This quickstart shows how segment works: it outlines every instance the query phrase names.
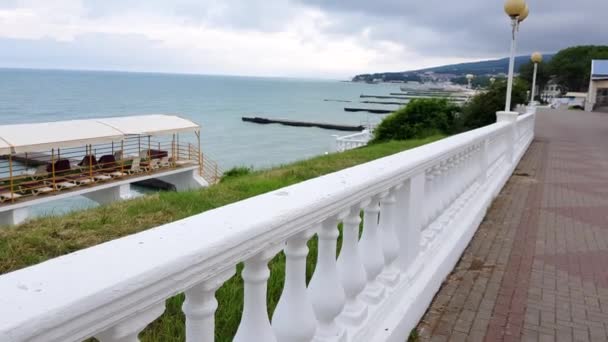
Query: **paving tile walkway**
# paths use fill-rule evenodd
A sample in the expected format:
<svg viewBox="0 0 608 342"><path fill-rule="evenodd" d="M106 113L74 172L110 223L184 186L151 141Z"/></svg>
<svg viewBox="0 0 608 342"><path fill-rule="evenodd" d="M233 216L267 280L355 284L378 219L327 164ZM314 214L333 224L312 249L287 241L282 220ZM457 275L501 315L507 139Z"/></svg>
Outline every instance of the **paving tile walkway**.
<svg viewBox="0 0 608 342"><path fill-rule="evenodd" d="M490 209L485 219L454 270L445 282L417 328L421 341L608 341L608 113L588 113L576 111L540 110L537 116L535 139L513 175Z"/></svg>

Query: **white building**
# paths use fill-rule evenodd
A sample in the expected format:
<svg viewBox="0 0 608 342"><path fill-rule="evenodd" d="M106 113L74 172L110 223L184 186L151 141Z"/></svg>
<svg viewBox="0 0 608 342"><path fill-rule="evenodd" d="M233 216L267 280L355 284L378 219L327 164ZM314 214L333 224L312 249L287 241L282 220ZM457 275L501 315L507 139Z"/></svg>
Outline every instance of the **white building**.
<svg viewBox="0 0 608 342"><path fill-rule="evenodd" d="M585 109L587 111L592 111L599 107L608 107L608 60L593 60L592 64L590 82Z"/></svg>

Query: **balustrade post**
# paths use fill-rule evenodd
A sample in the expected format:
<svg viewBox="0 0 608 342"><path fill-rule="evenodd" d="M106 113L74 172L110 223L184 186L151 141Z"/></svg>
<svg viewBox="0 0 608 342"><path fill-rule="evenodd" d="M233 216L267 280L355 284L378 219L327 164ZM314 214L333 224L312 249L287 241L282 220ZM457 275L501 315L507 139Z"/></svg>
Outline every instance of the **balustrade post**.
<svg viewBox="0 0 608 342"><path fill-rule="evenodd" d="M232 342L248 342L254 339L259 341L272 342L277 341L269 320L267 310L267 281L269 278L270 272L267 265L269 261L280 249L272 248L252 257L244 262L244 268L242 272L242 276L244 283L244 302L241 320L235 336Z"/></svg>
<svg viewBox="0 0 608 342"><path fill-rule="evenodd" d="M339 321L352 326L359 326L367 316L367 306L361 299L361 293L364 289L366 284L366 271L360 258L358 245L359 237L359 226L361 221L360 214L360 206L353 206L343 221L343 238L341 251L338 260L338 270L345 293L346 297L346 301L344 309L342 313L338 318Z"/></svg>
<svg viewBox="0 0 608 342"><path fill-rule="evenodd" d="M311 341L317 328L317 323L312 305L309 299L306 288L306 258L308 254L308 250L307 243L313 234L312 230L307 230L296 235L288 239L284 251L286 259L285 281L282 294L276 307L272 319L272 325L277 341L282 342L306 342Z"/></svg>
<svg viewBox="0 0 608 342"><path fill-rule="evenodd" d="M164 301L139 312L129 317L112 327L94 336L100 342L138 342L139 340L138 335L143 329L162 314L165 310L165 305Z"/></svg>
<svg viewBox="0 0 608 342"><path fill-rule="evenodd" d="M428 225L432 221L431 217L433 208L434 188L434 172L433 168L428 168L425 173L425 186L424 190L425 192L423 198L422 196L422 201L424 205L422 209L424 214L422 222L421 230Z"/></svg>
<svg viewBox="0 0 608 342"><path fill-rule="evenodd" d="M399 214L397 211L395 194L404 186L402 184L390 190L388 194L381 198L381 209L379 228L384 258L384 271L379 275L379 280L388 287L392 287L398 284L400 273L395 264L399 253L399 240L395 232L396 224L399 218Z"/></svg>
<svg viewBox="0 0 608 342"><path fill-rule="evenodd" d="M402 271L407 271L416 259L420 251L421 233L423 222L423 215L425 188L426 177L424 172L420 172L408 180L402 190L399 199L402 215L405 219L405 225L401 230L399 236L400 240L399 259L398 263Z"/></svg>
<svg viewBox="0 0 608 342"><path fill-rule="evenodd" d="M319 324L315 341L339 341L345 337L345 330L336 324L336 319L344 308L345 302L345 292L342 285L338 271L336 256L337 240L339 236L339 232L337 227L338 219L334 217L326 220L322 223L318 233L318 253L317 262L314 273L308 286L309 296L312 301L314 312Z"/></svg>
<svg viewBox="0 0 608 342"><path fill-rule="evenodd" d="M507 160L511 165L514 161L514 149L516 141L516 124L519 113L517 112L512 112L500 111L496 113L497 117L497 122L505 122L509 124L509 131L508 135L507 142L508 147L506 152Z"/></svg>
<svg viewBox="0 0 608 342"><path fill-rule="evenodd" d="M378 231L379 216L380 210L378 197L374 197L369 204L364 208L363 229L363 233L359 245L360 250L367 277L367 285L363 293L363 298L372 304L376 304L380 302L385 293L384 286L378 281L378 275L382 272L384 265L384 258L381 241L380 242Z"/></svg>
<svg viewBox="0 0 608 342"><path fill-rule="evenodd" d="M489 163L489 155L488 157L489 149L489 139L485 138L482 143L481 145L480 154L480 169L479 180L480 184L484 184L486 182L488 173Z"/></svg>
<svg viewBox="0 0 608 342"><path fill-rule="evenodd" d="M235 274L235 268L233 267L228 270L185 291L186 299L182 307L182 310L186 317L186 342L199 341L214 341L215 327L215 314L218 304L215 295L218 288Z"/></svg>

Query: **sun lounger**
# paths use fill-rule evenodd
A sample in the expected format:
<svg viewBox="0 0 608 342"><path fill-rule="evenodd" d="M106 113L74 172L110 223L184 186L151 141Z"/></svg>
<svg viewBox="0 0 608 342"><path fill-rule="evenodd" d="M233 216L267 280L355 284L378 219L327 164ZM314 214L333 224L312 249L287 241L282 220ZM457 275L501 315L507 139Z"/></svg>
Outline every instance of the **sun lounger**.
<svg viewBox="0 0 608 342"><path fill-rule="evenodd" d="M140 165L148 172L159 168L160 166L160 160L158 159L152 159L148 162L141 162Z"/></svg>
<svg viewBox="0 0 608 342"><path fill-rule="evenodd" d="M36 196L44 193L48 193L53 191L53 188L49 186L47 182L41 181L32 181L30 182L26 182L19 184L20 191L25 193L29 192L33 195Z"/></svg>
<svg viewBox="0 0 608 342"><path fill-rule="evenodd" d="M85 185L90 184L94 182L94 178L91 178L91 176L87 174L81 174L77 175L70 175L63 177L79 185Z"/></svg>
<svg viewBox="0 0 608 342"><path fill-rule="evenodd" d="M10 201L12 199L17 199L21 197L23 196L19 194L14 192L11 195L11 192L9 188L5 187L0 187L0 202Z"/></svg>
<svg viewBox="0 0 608 342"><path fill-rule="evenodd" d="M113 178L110 175L101 173L98 173L93 175L93 178L98 181L103 181L110 180Z"/></svg>
<svg viewBox="0 0 608 342"><path fill-rule="evenodd" d="M141 158L137 157L135 157L132 161L131 165L129 167L126 172L129 174L133 174L138 173L144 171L142 168L141 163Z"/></svg>
<svg viewBox="0 0 608 342"><path fill-rule="evenodd" d="M49 176L49 172L45 171L47 170L47 165L41 165L37 167L33 173L29 174L34 180L45 178Z"/></svg>
<svg viewBox="0 0 608 342"><path fill-rule="evenodd" d="M70 179L66 178L59 178L55 180L55 184L58 189L70 189L78 186L78 183L77 183Z"/></svg>
<svg viewBox="0 0 608 342"><path fill-rule="evenodd" d="M168 155L161 158L159 162L159 167L169 167L171 166Z"/></svg>

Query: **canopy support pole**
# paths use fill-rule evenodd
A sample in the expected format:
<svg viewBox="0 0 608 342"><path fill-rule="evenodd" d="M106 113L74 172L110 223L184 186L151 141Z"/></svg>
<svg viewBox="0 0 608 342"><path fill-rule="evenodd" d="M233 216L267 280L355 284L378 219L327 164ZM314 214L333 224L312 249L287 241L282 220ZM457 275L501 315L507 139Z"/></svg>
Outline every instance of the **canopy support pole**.
<svg viewBox="0 0 608 342"><path fill-rule="evenodd" d="M55 168L55 151L53 147L51 157L52 180L53 190L57 190L56 187Z"/></svg>
<svg viewBox="0 0 608 342"><path fill-rule="evenodd" d="M197 137L198 149L198 156L199 172L201 177L203 177L203 162L204 160L202 155L201 144L201 136L200 130L194 132Z"/></svg>
<svg viewBox="0 0 608 342"><path fill-rule="evenodd" d="M172 137L172 142L171 146L172 152L171 150L172 159L171 163L174 164L176 156L176 150L175 146L176 138L176 134L174 133Z"/></svg>
<svg viewBox="0 0 608 342"><path fill-rule="evenodd" d="M9 151L9 168L10 186L11 198L11 202L14 202L14 194L13 196L14 191L13 186L14 188L13 174L12 155L12 151Z"/></svg>
<svg viewBox="0 0 608 342"><path fill-rule="evenodd" d="M121 174L124 175L124 159L122 154L124 154L124 140L121 140L121 170Z"/></svg>
<svg viewBox="0 0 608 342"><path fill-rule="evenodd" d="M91 182L93 182L93 167L92 162L93 158L92 149L92 145L88 145L87 148L88 148L89 166L89 174Z"/></svg>

